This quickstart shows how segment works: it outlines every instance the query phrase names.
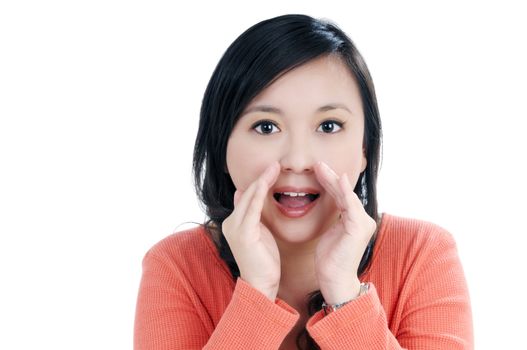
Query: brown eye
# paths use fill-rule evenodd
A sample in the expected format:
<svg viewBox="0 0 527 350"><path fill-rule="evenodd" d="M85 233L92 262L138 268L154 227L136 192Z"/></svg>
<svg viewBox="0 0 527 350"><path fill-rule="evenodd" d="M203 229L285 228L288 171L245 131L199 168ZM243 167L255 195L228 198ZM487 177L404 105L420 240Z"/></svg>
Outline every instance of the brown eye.
<svg viewBox="0 0 527 350"><path fill-rule="evenodd" d="M261 121L257 123L252 127L257 133L262 134L271 134L279 131L278 127L272 122L270 121Z"/></svg>
<svg viewBox="0 0 527 350"><path fill-rule="evenodd" d="M326 133L333 133L337 132L341 129L343 124L337 121L331 120L327 120L320 124L320 125L317 130Z"/></svg>

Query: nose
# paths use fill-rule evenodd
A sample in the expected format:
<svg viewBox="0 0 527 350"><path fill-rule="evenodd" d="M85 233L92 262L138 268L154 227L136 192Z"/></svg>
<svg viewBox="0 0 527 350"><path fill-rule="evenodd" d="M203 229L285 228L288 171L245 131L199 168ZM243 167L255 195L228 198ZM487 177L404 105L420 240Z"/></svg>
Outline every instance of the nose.
<svg viewBox="0 0 527 350"><path fill-rule="evenodd" d="M311 145L301 137L293 138L291 138L284 147L280 161L281 168L283 172L295 173L299 174L304 173L309 173L314 171L315 157Z"/></svg>

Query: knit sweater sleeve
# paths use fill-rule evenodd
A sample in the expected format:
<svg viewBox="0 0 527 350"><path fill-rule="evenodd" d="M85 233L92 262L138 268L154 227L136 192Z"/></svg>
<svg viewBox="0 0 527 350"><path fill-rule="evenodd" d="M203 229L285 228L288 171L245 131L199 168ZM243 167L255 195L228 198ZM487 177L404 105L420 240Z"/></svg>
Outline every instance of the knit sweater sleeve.
<svg viewBox="0 0 527 350"><path fill-rule="evenodd" d="M233 297L215 330L204 349L278 349L286 336L291 330L299 318L299 313L282 300L278 298L273 302L242 279L238 278Z"/></svg>
<svg viewBox="0 0 527 350"><path fill-rule="evenodd" d="M274 303L243 280L238 277L232 297L219 322L214 329L210 329L210 318L197 311L188 291L189 286L184 275L161 257L148 253L143 260L143 271L137 303L134 336L134 350L217 349L278 349L281 343L299 318L298 312L278 298Z"/></svg>
<svg viewBox="0 0 527 350"><path fill-rule="evenodd" d="M442 350L473 349L472 320L468 290L454 240L447 231L435 233L433 240L420 251L411 271L403 286L399 296L399 308L402 314L398 325L388 325L385 313L378 296L375 286L371 285L368 293L349 303L340 309L326 316L320 311L311 317L305 327L321 349L434 349ZM395 330L394 335L389 327Z"/></svg>

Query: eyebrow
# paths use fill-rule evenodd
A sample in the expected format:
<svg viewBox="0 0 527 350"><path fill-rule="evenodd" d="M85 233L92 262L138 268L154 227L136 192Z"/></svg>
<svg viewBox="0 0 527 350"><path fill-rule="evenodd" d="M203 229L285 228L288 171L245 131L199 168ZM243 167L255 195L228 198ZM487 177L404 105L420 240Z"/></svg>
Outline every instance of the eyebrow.
<svg viewBox="0 0 527 350"><path fill-rule="evenodd" d="M241 116L249 113L256 112L261 112L272 113L281 115L284 113L280 109L272 106L266 105L258 105L260 106L255 106L248 109L241 114ZM337 109L343 109L347 111L351 114L353 114L349 108L345 104L339 103L331 103L321 107L317 109L317 112L324 112Z"/></svg>

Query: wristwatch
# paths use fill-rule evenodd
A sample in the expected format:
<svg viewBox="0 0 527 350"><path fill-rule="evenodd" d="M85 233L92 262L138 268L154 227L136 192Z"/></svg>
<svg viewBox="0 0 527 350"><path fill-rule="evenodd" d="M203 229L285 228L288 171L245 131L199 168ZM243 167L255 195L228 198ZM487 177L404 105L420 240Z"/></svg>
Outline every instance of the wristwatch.
<svg viewBox="0 0 527 350"><path fill-rule="evenodd" d="M342 303L334 304L327 304L326 305L325 300L322 305L322 309L324 310L325 315L329 315L328 314L337 310L345 305L350 302L356 299L356 298L349 300ZM360 284L360 289L359 294L357 298L365 294L369 289L369 283L364 282Z"/></svg>

